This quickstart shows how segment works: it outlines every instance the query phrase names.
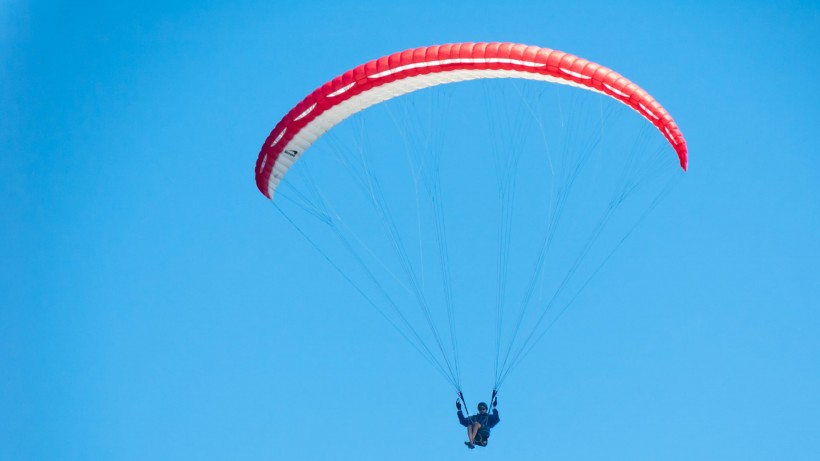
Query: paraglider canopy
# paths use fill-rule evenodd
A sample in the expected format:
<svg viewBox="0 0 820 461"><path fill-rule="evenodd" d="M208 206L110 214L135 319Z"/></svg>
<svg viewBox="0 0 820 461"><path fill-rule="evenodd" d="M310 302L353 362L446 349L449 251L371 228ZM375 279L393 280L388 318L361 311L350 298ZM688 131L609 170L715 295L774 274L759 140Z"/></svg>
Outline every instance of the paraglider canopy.
<svg viewBox="0 0 820 461"><path fill-rule="evenodd" d="M679 158L681 168L687 169L687 147L681 132L668 112L645 91L617 73L603 66L563 52L528 45L495 42L491 43L461 43L415 48L380 58L358 66L322 85L289 111L271 132L261 150L256 165L256 180L258 189L271 200L278 183L298 157L324 133L349 116L382 101L423 88L446 83L483 78L520 78L565 84L603 93L629 106L656 126L673 147Z"/></svg>

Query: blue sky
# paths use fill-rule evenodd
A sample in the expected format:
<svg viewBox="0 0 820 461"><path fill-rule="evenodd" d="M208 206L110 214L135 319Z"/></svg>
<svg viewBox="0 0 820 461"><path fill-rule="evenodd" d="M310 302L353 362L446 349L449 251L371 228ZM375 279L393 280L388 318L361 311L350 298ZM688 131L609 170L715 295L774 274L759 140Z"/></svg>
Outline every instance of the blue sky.
<svg viewBox="0 0 820 461"><path fill-rule="evenodd" d="M469 456L496 459L814 459L820 450L820 314L817 309L820 292L820 161L815 154L820 101L815 77L820 70L820 5L815 2L635 2L630 4L521 2L378 3L294 2L0 2L0 173L0 252L0 459L461 459ZM361 62L407 48L459 41L512 41L562 50L611 67L648 90L674 115L690 147L690 168L659 208L612 258L600 276L513 375L499 398L503 417L490 447L481 453L464 449L449 385L370 308L363 308L354 290L302 239L284 243L279 236L287 224L255 188L252 169L261 143L282 115L317 86ZM484 393L481 382L464 386Z"/></svg>

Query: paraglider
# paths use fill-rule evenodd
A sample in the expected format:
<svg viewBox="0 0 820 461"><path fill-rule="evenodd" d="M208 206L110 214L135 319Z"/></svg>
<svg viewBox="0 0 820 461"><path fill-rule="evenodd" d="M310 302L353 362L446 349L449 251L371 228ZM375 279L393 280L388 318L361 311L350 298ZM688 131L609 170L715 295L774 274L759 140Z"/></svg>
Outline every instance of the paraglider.
<svg viewBox="0 0 820 461"><path fill-rule="evenodd" d="M301 236L451 384L462 401L457 403L459 422L468 429L467 447L485 446L492 427L499 423L496 393L513 368L521 362L668 189L667 182L635 208L628 208L649 182L669 171L666 154L654 156L645 131L617 147L600 147L622 133L620 123L638 114L642 131L648 121L666 142L659 150L672 150L682 170L688 167L687 144L671 115L643 89L606 67L560 51L511 43L461 43L411 49L364 63L323 84L290 110L271 131L259 154L255 170L257 188L272 201L283 186L286 174L311 146L336 125L371 106L428 88L462 81L511 79L565 87L599 96L587 127L577 123L565 106L566 96L539 93L534 97L520 96L520 112L532 117L534 136L542 141L544 153L515 147L523 137L517 134L497 142L504 147L490 150L498 185L497 203L481 203L481 224L489 217L498 215L496 256L497 282L474 278L461 294L489 287L495 288L495 340L488 341L495 349L492 413L483 402L476 416L464 416L456 321L460 303L453 280L452 242L468 244L474 224L462 238L450 235L470 216L447 217L440 156L426 157L440 148L433 136L401 118L403 111L391 111L398 135L408 151L410 182L380 178L364 147L371 139L336 153L338 163L348 169L363 198L355 203L352 185L335 195L323 189L338 183L341 167L328 172L334 184L324 183L305 173L303 190L295 186L288 198L296 207L288 213L274 200L274 205ZM573 209L573 200L583 188L608 191L598 212L584 202L582 212ZM523 125L499 112L498 120L486 129L470 127L470 135L499 130L507 123L519 131ZM586 181L580 178L594 159L616 162L621 159L624 166L609 166ZM608 239L605 235L621 208L627 208L628 222ZM540 178L545 183L516 194L518 176ZM411 191L406 203L383 191L388 186ZM466 214L471 204L463 198L449 209ZM602 100L621 103L629 114L621 116ZM548 116L540 115L538 102L552 97ZM584 272L583 265L596 248L606 246ZM509 271L517 257L524 268L513 278ZM545 117L555 117L558 135L551 134ZM514 255L518 243L530 239L534 244ZM564 222L575 219L586 226L582 232ZM355 219L346 219L338 207L354 210ZM521 294L518 304L508 300L514 287ZM396 217L395 210L415 210L415 215ZM436 132L437 122L432 119L420 124ZM437 117L441 112L436 104L431 111L415 111ZM364 222L369 208L375 211L372 221ZM538 162L521 168L529 155ZM411 317L411 305L418 306L415 323ZM508 323L510 304L518 306ZM367 236L351 229L359 223ZM299 221L298 212L316 224ZM466 177L463 167L452 177ZM431 261L439 261L438 267L427 269ZM479 265L469 260L463 267ZM347 254L345 262L335 255ZM515 229L515 222L527 222Z"/></svg>
<svg viewBox="0 0 820 461"><path fill-rule="evenodd" d="M456 400L457 414L458 418L461 425L467 428L468 439L464 444L472 450L475 446L486 447L488 443L491 429L497 425L500 421L500 417L497 408L497 400L494 396L492 403L492 414L487 413L488 407L486 403L480 402L477 406L478 414L466 417L463 414L460 400Z"/></svg>

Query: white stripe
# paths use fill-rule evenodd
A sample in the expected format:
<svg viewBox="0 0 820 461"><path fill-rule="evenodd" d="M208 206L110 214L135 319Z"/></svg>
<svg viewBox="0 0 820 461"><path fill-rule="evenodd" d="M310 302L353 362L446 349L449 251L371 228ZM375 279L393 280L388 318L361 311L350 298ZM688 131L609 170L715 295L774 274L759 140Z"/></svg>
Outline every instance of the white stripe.
<svg viewBox="0 0 820 461"><path fill-rule="evenodd" d="M545 64L506 58L461 58L457 59L448 59L410 64L402 66L376 74L369 76L369 78L379 78L390 75L410 69L430 67L441 65L456 64L472 64L495 63L504 63L513 64L530 67L543 67L547 65Z"/></svg>
<svg viewBox="0 0 820 461"><path fill-rule="evenodd" d="M287 130L287 128L286 128L282 130L282 131L275 139L270 145L269 147L273 147L275 144L279 142L284 135Z"/></svg>
<svg viewBox="0 0 820 461"><path fill-rule="evenodd" d="M569 75L576 77L576 78L589 79L592 77L588 76L559 67L559 70Z"/></svg>
<svg viewBox="0 0 820 461"><path fill-rule="evenodd" d="M646 108L643 104L639 103L639 105L643 110L654 118L657 119L659 119L659 117L653 113L650 109Z"/></svg>
<svg viewBox="0 0 820 461"><path fill-rule="evenodd" d="M604 86L611 91L620 96L624 97L628 97L628 95L624 93L605 83L604 82Z"/></svg>
<svg viewBox="0 0 820 461"><path fill-rule="evenodd" d="M670 141L675 145L677 145L677 143L674 137L671 132L670 132L666 126L664 126L664 130L667 134Z"/></svg>
<svg viewBox="0 0 820 461"><path fill-rule="evenodd" d="M339 95L345 92L355 85L356 82L354 82L334 92L329 94L328 97L334 97Z"/></svg>
<svg viewBox="0 0 820 461"><path fill-rule="evenodd" d="M384 100L420 89L445 83L484 78L518 78L563 84L605 94L601 91L563 78L520 70L491 69L458 69L454 70L420 75L401 79L381 85L343 100L324 111L299 132L284 146L277 150L279 153L289 149L298 151L300 157L320 135L351 115ZM268 195L273 199L276 189L289 166L284 164L284 156L280 155L277 159L272 173L268 181ZM314 127L322 127L318 132Z"/></svg>
<svg viewBox="0 0 820 461"><path fill-rule="evenodd" d="M293 120L296 121L297 121L303 118L307 115L316 107L316 103L315 103L297 117Z"/></svg>

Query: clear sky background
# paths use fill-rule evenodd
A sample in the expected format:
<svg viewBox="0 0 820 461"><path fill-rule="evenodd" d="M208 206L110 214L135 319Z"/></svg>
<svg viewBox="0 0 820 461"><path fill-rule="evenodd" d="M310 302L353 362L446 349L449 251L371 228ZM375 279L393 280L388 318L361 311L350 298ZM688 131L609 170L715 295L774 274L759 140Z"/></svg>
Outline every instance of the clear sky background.
<svg viewBox="0 0 820 461"><path fill-rule="evenodd" d="M281 459L444 459L812 460L820 454L820 238L820 163L816 149L820 115L820 5L816 2L444 2L34 2L2 0L0 8L0 460ZM690 144L690 169L661 207L611 263L594 289L580 298L505 387L499 399L503 417L487 450L467 451L454 414L452 389L371 310L361 308L353 290L302 240L283 245L277 234L285 223L254 186L253 166L263 140L282 115L319 84L367 60L412 47L462 41L512 41L566 51L613 68L645 88L672 113Z"/></svg>

